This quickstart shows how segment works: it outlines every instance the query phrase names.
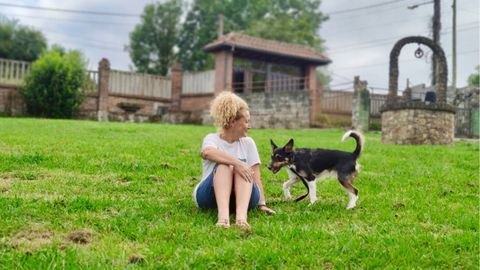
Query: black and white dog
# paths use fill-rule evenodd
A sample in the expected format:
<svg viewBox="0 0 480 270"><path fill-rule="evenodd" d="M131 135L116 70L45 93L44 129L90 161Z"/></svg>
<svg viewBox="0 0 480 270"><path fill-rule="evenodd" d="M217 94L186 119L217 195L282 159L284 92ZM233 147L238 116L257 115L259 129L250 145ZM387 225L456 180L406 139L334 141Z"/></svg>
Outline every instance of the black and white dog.
<svg viewBox="0 0 480 270"><path fill-rule="evenodd" d="M283 188L286 199L291 199L290 187L298 181L302 181L307 188L307 193L296 199L297 202L303 199L310 194L310 204L317 202L316 187L316 179L321 179L330 176L338 179L340 183L347 193L350 198L346 209L351 209L355 207L358 199L358 190L353 186L353 182L359 171L359 165L357 161L362 151L364 140L362 135L356 131L348 131L342 136L342 142L349 137L353 137L356 141L356 148L352 153L338 150L298 148L294 150L294 142L291 138L284 147L279 147L271 140L272 149L271 164L267 167L275 174L284 166L288 167L289 180L283 184Z"/></svg>

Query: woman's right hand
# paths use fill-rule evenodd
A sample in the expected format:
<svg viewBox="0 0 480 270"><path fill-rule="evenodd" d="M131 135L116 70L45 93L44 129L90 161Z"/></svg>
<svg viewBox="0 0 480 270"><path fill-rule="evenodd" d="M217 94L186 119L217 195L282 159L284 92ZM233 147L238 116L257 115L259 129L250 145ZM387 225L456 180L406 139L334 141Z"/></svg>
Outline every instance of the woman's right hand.
<svg viewBox="0 0 480 270"><path fill-rule="evenodd" d="M245 181L250 182L250 183L254 181L254 172L252 168L246 163L241 161L239 161L237 165L236 163L233 167L234 167L234 173L236 173L240 175Z"/></svg>

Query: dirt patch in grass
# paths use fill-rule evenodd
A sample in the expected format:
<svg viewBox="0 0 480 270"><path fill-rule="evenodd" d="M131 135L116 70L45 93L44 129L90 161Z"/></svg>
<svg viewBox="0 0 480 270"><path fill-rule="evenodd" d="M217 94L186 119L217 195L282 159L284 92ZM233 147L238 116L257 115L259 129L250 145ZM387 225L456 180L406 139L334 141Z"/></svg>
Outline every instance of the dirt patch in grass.
<svg viewBox="0 0 480 270"><path fill-rule="evenodd" d="M85 229L81 229L83 230L77 230L72 232L67 235L67 239L69 242L73 242L73 243L85 245L91 242L94 235L94 234L91 230Z"/></svg>
<svg viewBox="0 0 480 270"><path fill-rule="evenodd" d="M10 243L13 248L27 252L32 252L44 246L52 244L53 235L54 236L52 232L45 229L39 228L31 228L25 231L21 231L11 237Z"/></svg>
<svg viewBox="0 0 480 270"><path fill-rule="evenodd" d="M136 254L132 255L131 255L129 259L129 263L132 264L142 263L145 262L145 258L142 255Z"/></svg>
<svg viewBox="0 0 480 270"><path fill-rule="evenodd" d="M8 191L10 186L13 182L13 178L12 178L8 175L0 175L0 193L2 192L6 192Z"/></svg>
<svg viewBox="0 0 480 270"><path fill-rule="evenodd" d="M162 177L154 175L151 175L147 178L150 180L156 182L163 182L164 180Z"/></svg>

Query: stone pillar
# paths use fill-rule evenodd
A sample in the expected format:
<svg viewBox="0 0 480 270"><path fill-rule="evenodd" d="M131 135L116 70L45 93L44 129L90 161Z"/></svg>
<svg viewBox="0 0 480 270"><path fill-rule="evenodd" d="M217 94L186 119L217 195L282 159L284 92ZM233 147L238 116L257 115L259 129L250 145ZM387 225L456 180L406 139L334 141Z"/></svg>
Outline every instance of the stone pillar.
<svg viewBox="0 0 480 270"><path fill-rule="evenodd" d="M471 135L478 138L479 136L480 129L479 124L479 109L478 107L471 109L471 118L470 116L471 122Z"/></svg>
<svg viewBox="0 0 480 270"><path fill-rule="evenodd" d="M182 68L180 64L174 64L171 69L171 99L172 101L170 109L171 112L180 112L181 110L181 101L182 83L183 77Z"/></svg>
<svg viewBox="0 0 480 270"><path fill-rule="evenodd" d="M352 125L354 129L359 131L366 132L369 130L370 106L370 95L367 89L367 81L361 81L358 76L355 76L354 81L354 92L352 102Z"/></svg>
<svg viewBox="0 0 480 270"><path fill-rule="evenodd" d="M110 64L108 59L104 58L99 62L98 71L98 98L97 117L98 121L108 121L108 98L109 86Z"/></svg>
<svg viewBox="0 0 480 270"><path fill-rule="evenodd" d="M318 115L320 106L319 105L320 100L319 95L317 80L316 73L316 66L314 65L310 65L306 67L305 73L306 77L305 88L309 91L310 97L310 106L311 104L310 113L310 125L314 124L316 120L316 116Z"/></svg>
<svg viewBox="0 0 480 270"><path fill-rule="evenodd" d="M215 68L216 72L215 75L215 85L214 94L216 95L225 90L232 91L232 87L233 65L233 53L230 51L220 51L215 53Z"/></svg>

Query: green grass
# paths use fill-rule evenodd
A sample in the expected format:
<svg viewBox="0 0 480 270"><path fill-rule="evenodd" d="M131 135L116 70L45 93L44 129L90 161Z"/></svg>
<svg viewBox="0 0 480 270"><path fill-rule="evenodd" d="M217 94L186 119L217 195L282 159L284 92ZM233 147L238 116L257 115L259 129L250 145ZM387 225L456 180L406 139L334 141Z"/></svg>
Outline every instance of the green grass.
<svg viewBox="0 0 480 270"><path fill-rule="evenodd" d="M360 198L354 211L345 211L348 198L335 179L318 183L319 202L308 207L308 199L298 203L284 201L281 184L288 178L285 170L274 176L262 164L262 176L270 206L279 213L275 216L266 216L256 210L248 214L253 233L247 235L234 228L227 230L215 228L216 212L197 210L192 200L192 192L201 174L200 146L204 135L214 131L214 127L177 125L105 123L82 121L0 118L0 269L48 269L163 268L186 269L224 268L233 269L269 268L306 269L479 269L479 143L460 141L451 146L414 146L382 145L379 133L366 135L365 150L360 160L362 170L355 184L360 191ZM342 130L272 130L250 130L250 135L255 139L264 165L268 163L271 149L268 139L272 138L281 145L293 136L298 147L322 147L352 151L355 143L351 140L341 143ZM300 183L291 190L295 197L304 193L304 188Z"/></svg>

